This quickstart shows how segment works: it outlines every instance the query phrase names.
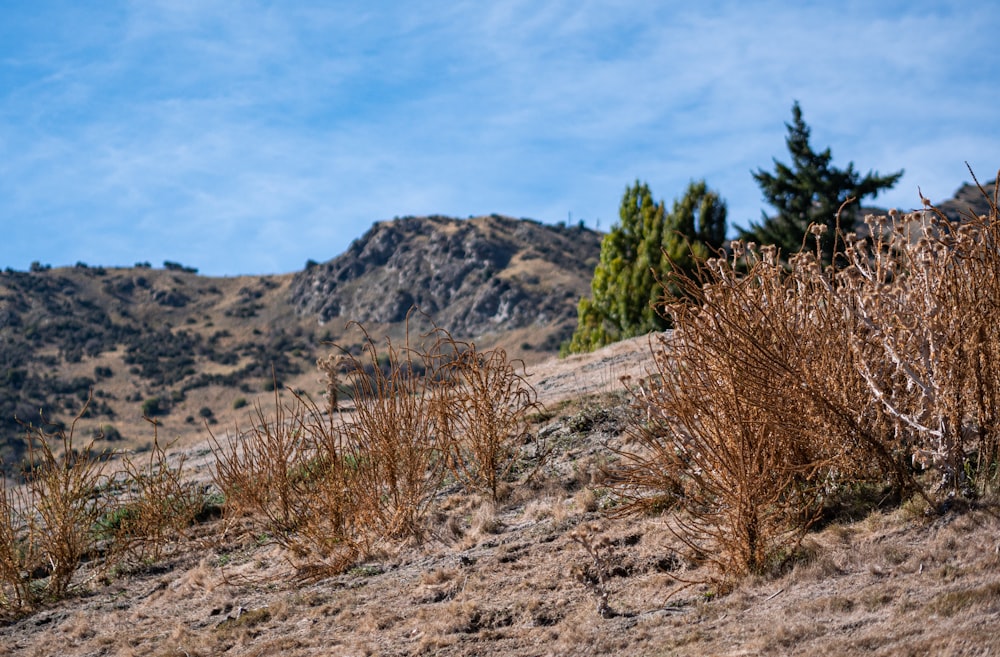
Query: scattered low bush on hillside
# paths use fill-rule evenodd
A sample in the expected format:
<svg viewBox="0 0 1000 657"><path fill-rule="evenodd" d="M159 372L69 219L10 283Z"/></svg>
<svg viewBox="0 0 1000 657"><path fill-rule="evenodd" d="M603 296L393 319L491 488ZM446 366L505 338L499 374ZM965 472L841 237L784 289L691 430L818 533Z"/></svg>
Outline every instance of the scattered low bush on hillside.
<svg viewBox="0 0 1000 657"><path fill-rule="evenodd" d="M74 576L85 561L102 560L105 571L160 558L166 546L182 537L185 529L204 508L203 494L183 475L183 462L169 466L166 453L155 439L148 463L140 466L130 454L120 454L120 468L116 474L109 465L109 454L95 454L93 440L81 448L74 444L76 423L86 412L86 404L70 427L52 432L32 425L26 426L27 459L24 466L24 484L16 485L0 477L0 612L29 610L46 601L61 598L74 587Z"/></svg>
<svg viewBox="0 0 1000 657"><path fill-rule="evenodd" d="M249 430L213 443L216 456L215 480L227 499L227 515L234 519L244 517L292 553L303 570L314 574L342 571L383 541L424 537L428 516L449 471L467 488L497 500L528 437L527 416L537 405L533 389L501 350L479 352L473 345L456 341L444 331L434 330L419 344L408 341L400 348L388 340L383 351L368 335L360 354L345 353L338 359L321 361L320 368L329 379L326 415L312 400L298 394L284 404L275 389L276 412L271 417L256 405ZM333 393L345 395L350 417L333 414L339 405ZM537 463L543 452L537 448L528 457Z"/></svg>

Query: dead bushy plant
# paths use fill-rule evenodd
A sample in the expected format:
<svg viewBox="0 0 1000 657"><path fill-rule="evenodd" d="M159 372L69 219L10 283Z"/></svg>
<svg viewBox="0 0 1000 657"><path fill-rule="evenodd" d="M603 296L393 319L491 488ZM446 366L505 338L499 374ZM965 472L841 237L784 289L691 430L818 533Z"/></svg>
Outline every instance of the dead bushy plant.
<svg viewBox="0 0 1000 657"><path fill-rule="evenodd" d="M304 576L313 577L344 569L385 541L419 538L427 531L427 519L449 468L464 484L496 500L502 495L502 482L513 472L527 435L527 415L538 407L533 389L502 350L478 352L473 345L456 341L438 328L412 341L408 330L402 348L387 340L381 348L360 325L356 325L365 338L361 351L320 360L319 369L329 377L325 413L304 395L294 395L292 403L283 403L276 392L273 416L257 405L250 430L213 443L216 459L215 480L226 496L227 511L231 517L244 516L293 554ZM346 402L342 411L334 405L333 390L342 391Z"/></svg>
<svg viewBox="0 0 1000 657"><path fill-rule="evenodd" d="M38 596L38 591L32 584L33 571L41 565L37 542L31 533L32 527L26 522L32 513L23 489L13 486L6 478L0 477L0 541L0 610L12 610L17 611L31 606Z"/></svg>
<svg viewBox="0 0 1000 657"><path fill-rule="evenodd" d="M367 458L360 454L349 425L330 416L325 419L317 406L310 400L298 396L292 421L304 438L308 456L305 466L299 466L298 485L300 492L298 512L300 520L296 533L288 537L289 546L299 558L299 573L305 580L345 571L359 559L369 555L380 537L369 512L370 500L359 491Z"/></svg>
<svg viewBox="0 0 1000 657"><path fill-rule="evenodd" d="M214 443L216 482L226 496L227 511L231 517L247 516L251 523L291 552L304 577L314 577L346 569L381 541L419 537L425 531L425 521L447 468L447 446L440 433L443 390L439 377L443 357L436 334L430 335L430 346L406 344L401 349L388 340L383 351L359 325L366 339L361 352L321 361L320 370L330 376L343 379L348 412L337 413L328 387L326 415L306 396L294 395L291 402L283 402L275 392L275 411L270 415L257 404L250 430Z"/></svg>
<svg viewBox="0 0 1000 657"><path fill-rule="evenodd" d="M850 337L858 320L836 303L832 269L823 270L818 249L796 255L785 268L774 248L734 243L733 260L712 259L694 276L674 274L670 282L683 296L666 298L664 306L676 329L654 349L655 376L635 393L643 420L632 428L638 448L625 450L616 488L625 499L624 512L637 512L676 504L681 512L678 534L694 559L711 561L725 577L769 569L794 552L807 529L817 520L825 501L845 482L888 479L900 491L916 486L893 442L891 426L870 402L863 379L852 366Z"/></svg>
<svg viewBox="0 0 1000 657"><path fill-rule="evenodd" d="M341 457L351 468L352 500L366 516L372 529L382 536L395 538L420 535L431 504L446 470L446 443L440 432L440 411L447 406L443 398L445 389L440 380L442 354L433 338L430 348L411 344L408 336L404 347L397 347L387 338L384 353L366 332L362 356L345 355L347 378L351 383L348 394L354 410L341 431L345 431L348 439L339 441Z"/></svg>
<svg viewBox="0 0 1000 657"><path fill-rule="evenodd" d="M213 480L225 497L226 515L232 519L251 517L257 521L264 532L280 543L288 543L303 519L303 506L312 486L311 471L318 463L301 428L308 409L301 398L295 396L291 403L281 399L280 390L275 385L273 414L269 414L258 401L250 417L250 428L242 432L239 426L221 442L211 433L211 445L215 458Z"/></svg>
<svg viewBox="0 0 1000 657"><path fill-rule="evenodd" d="M636 445L621 453L622 461L614 486L626 502L618 512L633 513L675 509L677 513L676 532L692 561L712 563L724 579L762 570L795 549L820 509L818 465L809 460L790 428L777 424L767 412L743 400L730 381L719 380L722 370L701 369L688 360L670 365L660 351L657 380L647 389L646 400L661 414L648 423L633 428Z"/></svg>
<svg viewBox="0 0 1000 657"><path fill-rule="evenodd" d="M930 497L911 469L910 459L942 469L940 492L978 494L996 485L1000 418L1000 228L995 194L989 216L951 221L926 201L922 212L867 218L869 236L836 235L846 245L832 266L822 266L818 241L825 228L813 226L817 248L799 253L782 265L774 248L733 243L733 260L712 259L695 276L673 275L670 281L683 295L666 299L664 306L676 328L668 343L655 350L656 377L635 392L646 420L635 427L638 449L625 451L617 488L626 500L625 511L642 511L673 504L679 508L678 535L694 556L710 560L727 576L762 570L793 551L823 505L856 486L888 485L898 500L914 492Z"/></svg>
<svg viewBox="0 0 1000 657"><path fill-rule="evenodd" d="M455 356L444 365L442 375L437 378L443 386L443 406L436 410L441 418L441 428L447 443L448 463L453 473L464 485L485 495L495 504L502 498L504 480L509 478L518 462L522 447L530 437L528 417L541 408L534 389L525 378L523 364L509 361L501 348L479 353L473 344L459 343L445 334L440 344ZM536 444L536 466L544 456L544 450Z"/></svg>
<svg viewBox="0 0 1000 657"><path fill-rule="evenodd" d="M258 402L254 407L249 430L229 435L223 443L212 436L215 465L214 480L225 496L226 515L233 521L247 521L255 534L266 537L287 550L301 577L314 578L345 570L370 548L371 533L365 508L358 498L356 480L358 458L342 424L326 419L315 403L303 395L292 394L289 400L283 399L276 386L273 412L269 413Z"/></svg>
<svg viewBox="0 0 1000 657"><path fill-rule="evenodd" d="M28 607L47 597L58 598L65 594L84 559L95 554L99 537L96 526L110 504L101 491L106 487L105 462L92 452L93 440L80 450L73 445L76 424L86 411L86 404L67 430L60 428L51 433L33 425L26 425L27 460L23 469L24 483L13 487L5 485L0 500L3 527L0 531L0 573L3 590L0 597L3 606L16 609Z"/></svg>
<svg viewBox="0 0 1000 657"><path fill-rule="evenodd" d="M167 450L159 444L157 422L148 420L154 427L153 445L145 464L128 454L122 455L119 491L106 514L99 523L102 531L112 539L112 545L108 560L111 564L138 563L159 559L168 545L184 536L187 529L193 523L205 504L204 495L194 483L185 480L184 473L185 458L179 456L174 466L169 463Z"/></svg>
<svg viewBox="0 0 1000 657"><path fill-rule="evenodd" d="M588 589L595 599L597 614L603 618L613 618L619 614L610 606L610 593L607 582L610 569L609 562L613 545L607 536L601 533L599 527L593 524L589 524L581 526L569 534L570 540L580 545L592 562L592 568L580 565L574 566L571 570L571 575Z"/></svg>
<svg viewBox="0 0 1000 657"><path fill-rule="evenodd" d="M959 222L950 220L925 200L924 211L903 214L893 211L886 217L866 217L870 239L847 236L846 266L839 279L841 303L857 317L860 327L850 338L855 361L874 403L893 420L895 430L921 465L938 467L941 471L940 492L979 494L996 485L1000 423L1000 236L996 194L992 198L980 187L990 204L990 216L977 216L969 211Z"/></svg>

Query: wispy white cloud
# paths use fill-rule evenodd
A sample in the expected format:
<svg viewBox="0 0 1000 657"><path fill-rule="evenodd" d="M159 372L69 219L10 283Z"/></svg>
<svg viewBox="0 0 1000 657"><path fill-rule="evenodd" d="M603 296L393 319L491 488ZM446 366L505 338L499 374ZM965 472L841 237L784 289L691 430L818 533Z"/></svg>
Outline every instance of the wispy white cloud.
<svg viewBox="0 0 1000 657"><path fill-rule="evenodd" d="M990 40L1000 22L1000 11L984 4L955 13L934 2L821 4L710 2L682 9L667 3L597 1L408 3L245 2L173 0L80 7L49 0L40 3L12 2L0 13L0 161L0 218L8 237L0 247L0 264L24 268L30 260L116 264L175 259L210 273L287 271L337 254L374 221L407 214L441 213L459 215L500 212L552 221L583 218L607 228L616 217L621 192L635 177L649 181L656 193L670 201L694 178L704 177L729 200L732 221L756 220L763 205L749 171L785 157L783 142L792 100L800 100L816 146L831 146L837 164L887 172L906 167L906 177L880 204L913 206L917 186L941 199L965 180L964 159L989 178L998 144L989 129L1000 93L994 81L998 56Z"/></svg>

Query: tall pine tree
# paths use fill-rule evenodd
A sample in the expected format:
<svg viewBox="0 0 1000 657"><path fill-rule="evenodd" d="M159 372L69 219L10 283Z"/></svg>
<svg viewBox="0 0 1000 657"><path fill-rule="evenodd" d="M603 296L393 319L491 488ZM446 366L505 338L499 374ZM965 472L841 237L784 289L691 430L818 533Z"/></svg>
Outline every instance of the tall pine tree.
<svg viewBox="0 0 1000 657"><path fill-rule="evenodd" d="M667 322L655 309L663 293L660 282L671 267L690 269L724 244L726 229L726 206L717 193L708 189L705 181L691 182L683 198L674 201L672 211L667 214L664 202L656 203L647 184L636 181L624 194L620 208L620 222L613 226L602 242L601 255L592 280L592 297L581 299L578 308L578 327L565 349L571 353L587 352L616 341L667 328Z"/></svg>
<svg viewBox="0 0 1000 657"><path fill-rule="evenodd" d="M857 222L857 211L863 198L876 196L881 191L893 187L903 174L903 170L886 176L881 176L871 171L862 178L855 170L852 162L843 170L831 166L832 155L829 148L817 154L809 144L810 129L803 120L800 106L797 100L792 107L793 123L787 125L786 145L792 157L791 166L774 160L775 170L773 174L760 169L752 175L759 186L767 203L777 210L777 214L769 217L762 210L762 223L751 224L749 230L740 230L742 239L777 245L785 255L796 253L803 247L810 224L816 223L828 227L821 241L824 260L829 263L832 259L838 210L848 198L856 199L841 212L839 227L845 233L853 230Z"/></svg>

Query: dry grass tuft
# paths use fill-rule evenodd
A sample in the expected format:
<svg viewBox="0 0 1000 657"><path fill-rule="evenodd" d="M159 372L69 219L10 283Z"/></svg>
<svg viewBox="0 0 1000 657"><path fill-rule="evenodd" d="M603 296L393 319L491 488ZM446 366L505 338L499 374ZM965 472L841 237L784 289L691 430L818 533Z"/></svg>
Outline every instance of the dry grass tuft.
<svg viewBox="0 0 1000 657"><path fill-rule="evenodd" d="M267 416L257 405L250 430L221 443L215 439L216 482L226 496L230 518L249 517L252 524L288 550L309 580L342 571L387 542L425 539L445 477L450 471L467 490L482 492L491 500L491 508L508 493L507 480L518 470L536 468L543 455L535 441L529 454L528 416L538 408L533 389L501 350L478 352L474 345L456 341L439 328L399 348L388 339L383 349L360 327L366 338L361 352L322 360L321 369L329 378L326 415L311 400L296 394L290 403L282 403L276 390L274 417ZM351 410L335 414L334 393L344 380L345 407ZM488 521L473 528L479 533L494 531Z"/></svg>
<svg viewBox="0 0 1000 657"><path fill-rule="evenodd" d="M100 521L101 530L112 539L112 549L108 559L111 564L136 564L159 560L167 545L184 537L188 529L205 507L205 495L184 475L185 458L179 457L175 466L170 466L166 449L159 444L156 422L149 420L154 428L154 437L148 460L145 464L140 464L130 455L123 455L121 469L118 479L123 479L124 492L119 492L114 501L114 506Z"/></svg>
<svg viewBox="0 0 1000 657"><path fill-rule="evenodd" d="M598 615L603 618L611 618L618 614L610 607L610 592L608 587L609 569L609 563L612 549L612 544L609 538L601 533L599 527L594 524L587 524L579 527L569 534L570 539L582 547L591 562L590 566L575 566L572 570L573 577L590 591L595 600Z"/></svg>
<svg viewBox="0 0 1000 657"><path fill-rule="evenodd" d="M98 492L108 484L104 473L106 462L92 453L93 441L80 450L74 446L74 429L86 410L86 404L69 428L48 433L39 427L27 425L28 458L24 473L24 486L10 487L4 483L0 491L0 608L19 610L29 608L46 598L59 598L65 594L84 558L96 552L99 536L95 528L109 505L109 500Z"/></svg>
<svg viewBox="0 0 1000 657"><path fill-rule="evenodd" d="M448 464L457 478L469 488L485 494L495 503L500 502L506 491L504 484L518 466L521 447L530 440L529 417L541 410L534 390L526 380L522 363L519 371L516 363L509 362L504 350L498 349L480 353L472 344L458 343L445 334L442 346L458 355L446 365L442 374L448 385L442 417L448 444ZM535 443L536 456L542 456L540 445ZM541 464L541 458L535 458L533 468Z"/></svg>

